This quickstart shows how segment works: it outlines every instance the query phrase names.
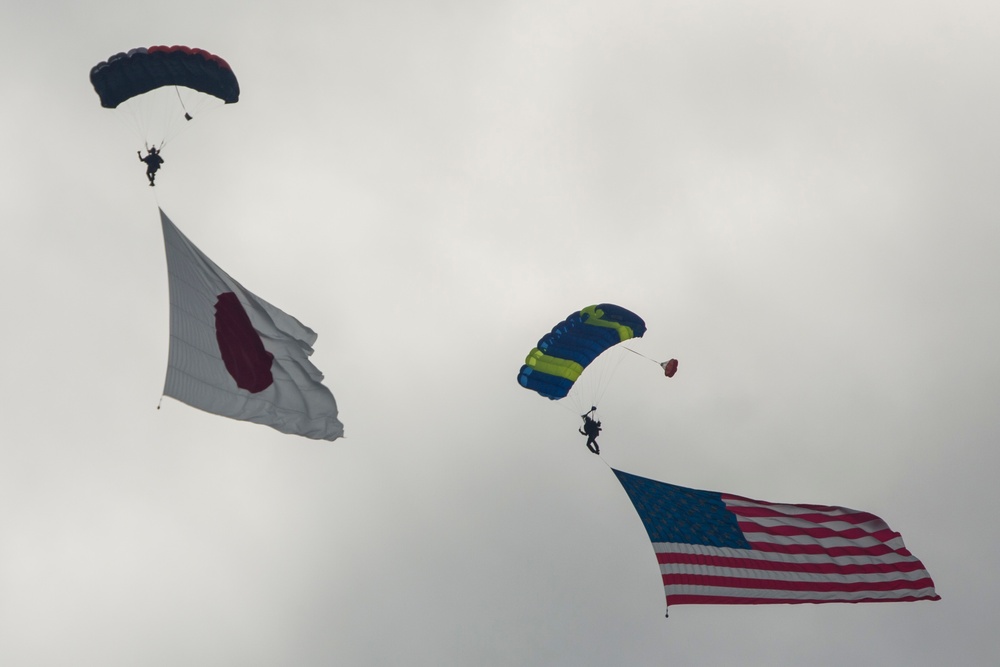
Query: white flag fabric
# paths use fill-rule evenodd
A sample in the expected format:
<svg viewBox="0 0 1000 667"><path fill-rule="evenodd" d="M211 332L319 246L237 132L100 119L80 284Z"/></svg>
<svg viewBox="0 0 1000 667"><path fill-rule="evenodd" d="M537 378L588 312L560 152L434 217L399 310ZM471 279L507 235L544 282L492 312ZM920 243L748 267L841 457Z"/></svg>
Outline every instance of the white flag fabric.
<svg viewBox="0 0 1000 667"><path fill-rule="evenodd" d="M199 250L160 209L167 261L170 301L170 344L164 394L210 413L271 426L281 432L332 441L344 435L333 393L322 384L323 375L309 360L317 334L292 317L245 289Z"/></svg>

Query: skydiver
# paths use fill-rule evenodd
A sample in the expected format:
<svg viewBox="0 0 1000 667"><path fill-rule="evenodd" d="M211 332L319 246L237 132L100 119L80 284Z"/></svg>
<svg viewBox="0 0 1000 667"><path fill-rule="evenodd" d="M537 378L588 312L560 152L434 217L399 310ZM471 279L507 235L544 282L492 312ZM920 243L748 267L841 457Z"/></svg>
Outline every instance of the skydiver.
<svg viewBox="0 0 1000 667"><path fill-rule="evenodd" d="M596 411L596 406L592 406L591 410L581 416L584 421L583 428L579 430L579 434L587 436L587 446L593 454L600 454L599 446L596 440L601 431L601 422L594 419L589 415Z"/></svg>
<svg viewBox="0 0 1000 667"><path fill-rule="evenodd" d="M141 156L141 151L136 151L140 161L144 162L147 166L146 174L149 181L149 186L154 187L155 174L165 161L160 155L157 148L155 146L148 148L148 153L146 157Z"/></svg>

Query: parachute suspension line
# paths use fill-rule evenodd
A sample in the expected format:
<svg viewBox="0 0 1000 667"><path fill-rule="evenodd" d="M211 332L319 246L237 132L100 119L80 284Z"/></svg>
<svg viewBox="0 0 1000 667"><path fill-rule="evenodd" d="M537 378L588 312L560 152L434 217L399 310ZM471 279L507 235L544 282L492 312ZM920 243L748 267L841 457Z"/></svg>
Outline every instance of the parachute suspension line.
<svg viewBox="0 0 1000 667"><path fill-rule="evenodd" d="M603 361L599 360L594 370L598 371L599 375L597 379L596 392L592 405L599 405L608 389L612 385L612 380L624 359L624 355L611 351Z"/></svg>
<svg viewBox="0 0 1000 667"><path fill-rule="evenodd" d="M175 85L174 88L178 99L184 112L184 116L185 120L189 121L193 118L188 111L181 96L180 92L179 87Z"/></svg>
<svg viewBox="0 0 1000 667"><path fill-rule="evenodd" d="M577 401L571 404L563 401L555 401L555 404L562 409L571 414L578 415Z"/></svg>

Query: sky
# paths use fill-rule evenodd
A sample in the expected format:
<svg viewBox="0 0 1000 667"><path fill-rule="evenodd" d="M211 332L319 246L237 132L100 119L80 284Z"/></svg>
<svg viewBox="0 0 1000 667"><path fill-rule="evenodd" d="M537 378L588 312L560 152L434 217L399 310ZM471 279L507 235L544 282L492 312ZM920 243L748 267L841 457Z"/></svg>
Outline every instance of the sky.
<svg viewBox="0 0 1000 667"><path fill-rule="evenodd" d="M0 289L3 295L0 462L0 664L15 666L335 665L994 665L1000 662L997 501L1000 308L996 306L1000 156L1000 6L991 2L501 1L497 2L54 2L0 6L0 72L5 90L0 137ZM670 483L773 501L843 505L881 515L931 571L939 602L855 605L677 606L666 619L658 568L642 524L609 467ZM168 344L167 280L158 206L199 248L247 288L317 331L314 360L338 401L346 438L319 442L200 412L162 395ZM117 51L156 44L194 45L225 57L241 82L241 101L196 117L164 150L165 164L151 189L134 154L143 143L92 91L88 70ZM635 354L622 359L601 400L601 458L586 451L576 408L525 391L514 379L526 353L553 324L586 305L614 302L641 314L649 331L633 348L655 360L680 359L674 379Z"/></svg>

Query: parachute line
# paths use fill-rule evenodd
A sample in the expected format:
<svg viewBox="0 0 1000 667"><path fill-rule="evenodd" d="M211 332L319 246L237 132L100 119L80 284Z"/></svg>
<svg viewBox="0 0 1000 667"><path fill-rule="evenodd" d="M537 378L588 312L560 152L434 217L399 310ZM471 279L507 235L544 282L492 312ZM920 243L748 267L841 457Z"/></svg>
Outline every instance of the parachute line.
<svg viewBox="0 0 1000 667"><path fill-rule="evenodd" d="M180 92L179 87L175 85L174 89L182 109L184 111L184 115L186 120L191 120L192 118L187 109L181 96Z"/></svg>
<svg viewBox="0 0 1000 667"><path fill-rule="evenodd" d="M654 362L660 364L658 361L640 353L633 349L626 346L621 346L622 348L639 356Z"/></svg>

